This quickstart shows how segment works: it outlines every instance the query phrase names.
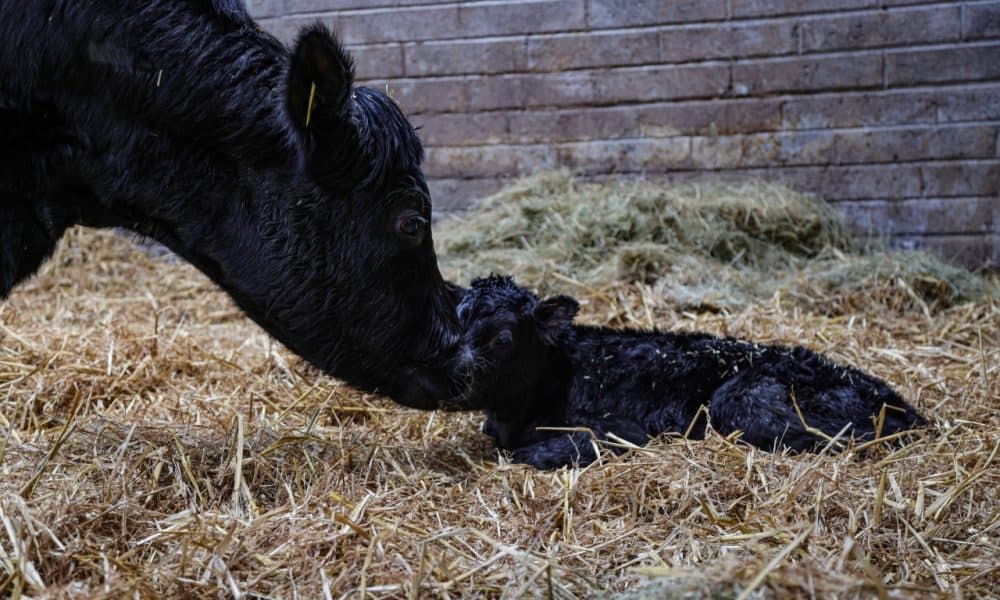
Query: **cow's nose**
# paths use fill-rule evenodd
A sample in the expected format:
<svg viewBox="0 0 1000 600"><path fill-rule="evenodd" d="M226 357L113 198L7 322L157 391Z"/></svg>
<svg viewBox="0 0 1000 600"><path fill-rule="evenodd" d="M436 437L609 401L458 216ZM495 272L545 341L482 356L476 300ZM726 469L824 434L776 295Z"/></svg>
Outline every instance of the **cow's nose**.
<svg viewBox="0 0 1000 600"><path fill-rule="evenodd" d="M470 352L467 360L464 360L460 366L457 371L459 375L463 380L471 382L473 375L473 362L472 357Z"/></svg>
<svg viewBox="0 0 1000 600"><path fill-rule="evenodd" d="M455 382L462 390L467 389L472 384L474 360L473 354L469 346L463 345L457 354L453 366L453 371Z"/></svg>

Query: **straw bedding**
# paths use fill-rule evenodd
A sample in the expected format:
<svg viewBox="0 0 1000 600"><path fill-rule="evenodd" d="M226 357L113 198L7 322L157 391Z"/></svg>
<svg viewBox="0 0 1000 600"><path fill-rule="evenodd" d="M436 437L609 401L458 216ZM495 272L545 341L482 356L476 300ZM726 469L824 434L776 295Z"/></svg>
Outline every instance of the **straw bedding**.
<svg viewBox="0 0 1000 600"><path fill-rule="evenodd" d="M626 182L589 186L557 173L516 184L461 220L439 222L436 229L446 274L463 280L493 270L508 271L545 293L559 289L581 298L587 322L705 331L771 342L801 343L887 379L934 423L925 436L900 448L875 445L840 454L794 456L759 452L717 435L695 442L659 440L619 457L609 454L587 469L545 473L505 463L478 430L481 415L417 412L356 391L313 370L264 335L200 274L183 264L150 257L116 234L74 229L45 271L0 306L0 591L32 597L329 597L584 596L644 598L679 596L988 596L1000 593L1000 307L995 280L952 269L929 257L859 251L823 204L770 185L665 187Z"/></svg>

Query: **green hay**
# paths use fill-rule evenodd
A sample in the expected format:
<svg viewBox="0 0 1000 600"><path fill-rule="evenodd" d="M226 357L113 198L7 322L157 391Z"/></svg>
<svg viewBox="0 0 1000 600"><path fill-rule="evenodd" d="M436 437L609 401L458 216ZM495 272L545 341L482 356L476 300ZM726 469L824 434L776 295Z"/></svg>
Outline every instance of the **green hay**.
<svg viewBox="0 0 1000 600"><path fill-rule="evenodd" d="M656 296L681 307L732 310L780 296L825 313L840 313L874 302L895 310L937 310L969 301L998 297L997 283L922 252L898 252L877 248L862 251L835 212L826 202L768 183L661 185L647 182L615 181L600 184L580 182L565 172L550 172L527 178L490 197L467 214L443 220L436 228L441 264L446 274L462 282L493 271L510 273L542 294L566 289L568 279L591 291L625 283L649 285Z"/></svg>

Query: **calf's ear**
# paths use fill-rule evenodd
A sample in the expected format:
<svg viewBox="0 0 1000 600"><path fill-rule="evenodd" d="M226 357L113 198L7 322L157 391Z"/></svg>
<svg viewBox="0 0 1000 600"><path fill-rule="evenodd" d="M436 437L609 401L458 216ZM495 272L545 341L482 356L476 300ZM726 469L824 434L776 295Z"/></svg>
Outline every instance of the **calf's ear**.
<svg viewBox="0 0 1000 600"><path fill-rule="evenodd" d="M572 321L579 309L579 303L571 297L563 295L558 295L546 299L538 303L533 310L533 316L544 343L555 343L563 333L571 327Z"/></svg>
<svg viewBox="0 0 1000 600"><path fill-rule="evenodd" d="M354 78L353 60L333 34L323 24L317 23L302 30L296 43L289 68L287 90L287 108L294 125L301 131L324 131L336 126L348 126L350 118L350 107Z"/></svg>

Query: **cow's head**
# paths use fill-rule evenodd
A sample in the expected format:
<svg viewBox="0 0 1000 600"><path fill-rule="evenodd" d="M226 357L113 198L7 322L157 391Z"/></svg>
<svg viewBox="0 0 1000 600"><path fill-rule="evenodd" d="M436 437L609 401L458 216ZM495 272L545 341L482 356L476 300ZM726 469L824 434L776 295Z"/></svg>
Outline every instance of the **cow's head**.
<svg viewBox="0 0 1000 600"><path fill-rule="evenodd" d="M416 133L393 100L377 90L353 86L352 60L329 31L318 25L305 29L292 52L287 81L286 107L299 155L297 193L284 220L273 225L278 228L290 228L297 247L276 249L281 253L298 255L288 265L289 272L275 274L304 284L281 285L276 288L295 297L270 298L271 308L286 312L278 321L296 330L285 342L317 365L361 388L383 392L402 404L418 408L437 408L458 395L467 385L470 358L454 314L454 304L438 269L431 233L431 199L421 168L422 148ZM279 245L286 234L272 236Z"/></svg>
<svg viewBox="0 0 1000 600"><path fill-rule="evenodd" d="M408 406L435 409L466 390L471 358L454 314L454 302L438 269L430 232L431 202L421 167L422 149L414 130L392 100L376 90L354 87L352 61L329 31L319 25L306 28L290 53L277 40L251 26L237 9L242 2L214 2L211 21L195 3L149 3L134 17L112 4L98 3L86 9L121 27L98 42L71 44L65 40L97 35L59 26L61 44L90 49L60 56L55 66L22 69L37 97L0 110L0 137L10 143L0 175L0 298L39 266L69 224L125 227L160 240L212 278L261 326L312 364L365 390L377 390ZM30 48L24 51L25 60L36 60Z"/></svg>

